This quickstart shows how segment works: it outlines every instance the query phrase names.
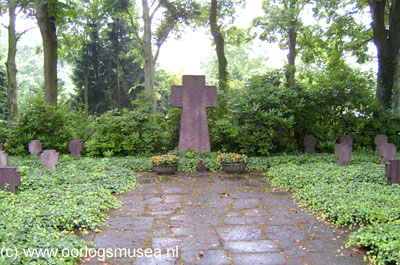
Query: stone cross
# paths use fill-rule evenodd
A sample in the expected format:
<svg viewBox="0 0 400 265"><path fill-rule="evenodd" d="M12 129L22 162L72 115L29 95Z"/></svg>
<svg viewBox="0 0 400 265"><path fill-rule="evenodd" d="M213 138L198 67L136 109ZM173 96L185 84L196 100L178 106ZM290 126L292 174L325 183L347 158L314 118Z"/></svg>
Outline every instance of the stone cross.
<svg viewBox="0 0 400 265"><path fill-rule="evenodd" d="M351 148L353 145L353 137L352 137L348 135L345 135L341 137L340 140L340 144L348 144Z"/></svg>
<svg viewBox="0 0 400 265"><path fill-rule="evenodd" d="M71 155L74 156L80 156L83 150L83 143L79 140L71 140L69 143L69 150Z"/></svg>
<svg viewBox="0 0 400 265"><path fill-rule="evenodd" d="M317 142L317 138L313 135L308 135L304 137L303 142L305 149L304 151L305 153L314 154L315 152Z"/></svg>
<svg viewBox="0 0 400 265"><path fill-rule="evenodd" d="M9 190L14 193L17 193L17 188L21 183L20 176L20 172L14 167L0 167L0 189L4 190L7 183L9 186Z"/></svg>
<svg viewBox="0 0 400 265"><path fill-rule="evenodd" d="M210 144L206 108L216 107L216 86L205 86L205 76L193 76L185 75L183 78L183 85L181 86L172 87L171 96L172 106L175 107L182 108L179 142L179 149L181 153L188 149L198 152L211 152Z"/></svg>
<svg viewBox="0 0 400 265"><path fill-rule="evenodd" d="M40 155L39 154L42 152L43 148L42 150L42 145L40 141L38 140L32 140L31 142L30 140L29 147L29 152L34 156Z"/></svg>
<svg viewBox="0 0 400 265"><path fill-rule="evenodd" d="M4 151L0 151L0 167L3 167L8 166L9 162L8 156L6 152Z"/></svg>
<svg viewBox="0 0 400 265"><path fill-rule="evenodd" d="M335 156L337 159L337 165L342 166L346 166L350 164L350 160L352 155L352 147L347 144L342 143L337 145L335 151Z"/></svg>
<svg viewBox="0 0 400 265"><path fill-rule="evenodd" d="M391 160L385 164L385 175L387 178L387 184L389 185L396 184L394 183L400 184L400 159L393 159Z"/></svg>
<svg viewBox="0 0 400 265"><path fill-rule="evenodd" d="M396 152L396 148L394 144L390 143L385 143L381 145L380 144L379 150L381 157L381 163L384 164L390 160L395 158Z"/></svg>
<svg viewBox="0 0 400 265"><path fill-rule="evenodd" d="M374 142L376 146L376 151L379 151L379 147L383 144L388 142L388 138L387 135L383 134L381 134L377 135L374 139Z"/></svg>
<svg viewBox="0 0 400 265"><path fill-rule="evenodd" d="M56 168L59 163L59 154L54 150L45 150L41 155L40 157L42 165L43 165L44 169L49 170L56 170Z"/></svg>

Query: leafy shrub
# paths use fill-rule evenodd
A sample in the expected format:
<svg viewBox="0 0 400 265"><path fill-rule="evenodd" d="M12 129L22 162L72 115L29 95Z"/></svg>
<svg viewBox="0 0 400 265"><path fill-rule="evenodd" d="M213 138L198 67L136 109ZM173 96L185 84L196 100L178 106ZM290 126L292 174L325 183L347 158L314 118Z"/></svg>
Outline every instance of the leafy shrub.
<svg viewBox="0 0 400 265"><path fill-rule="evenodd" d="M69 107L61 102L56 108L43 101L43 93L38 93L36 97L29 100L24 109L21 109L19 117L14 122L10 123L7 132L7 139L5 145L7 152L17 155L28 154L28 145L31 140L40 140L43 146L43 149L54 149L61 153L66 153L67 151L68 143L72 138L73 129L72 124L71 112L74 112Z"/></svg>
<svg viewBox="0 0 400 265"><path fill-rule="evenodd" d="M95 121L95 125L96 131L86 144L87 148L87 153L89 156L120 155L149 155L155 152L160 151L166 146L166 136L164 128L162 126L162 117L158 114L151 114L151 106L145 98L141 100L137 100L134 105L137 106L132 110L123 109L121 110L112 110L98 117Z"/></svg>

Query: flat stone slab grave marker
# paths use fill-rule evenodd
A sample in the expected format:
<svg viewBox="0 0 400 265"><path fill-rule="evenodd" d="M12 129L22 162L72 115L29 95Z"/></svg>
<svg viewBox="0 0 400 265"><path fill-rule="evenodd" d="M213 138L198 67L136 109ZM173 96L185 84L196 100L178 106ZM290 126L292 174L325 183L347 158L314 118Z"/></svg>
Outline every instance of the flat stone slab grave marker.
<svg viewBox="0 0 400 265"><path fill-rule="evenodd" d="M393 159L391 160L385 164L385 175L387 178L387 184L389 185L396 184L394 183L400 184L400 159Z"/></svg>
<svg viewBox="0 0 400 265"><path fill-rule="evenodd" d="M44 169L49 170L56 170L56 168L59 163L59 154L54 150L45 150L41 155L40 157L42 165L43 165Z"/></svg>
<svg viewBox="0 0 400 265"><path fill-rule="evenodd" d="M346 166L350 164L350 160L352 155L352 147L347 144L342 143L337 145L335 151L335 156L337 159L337 165L342 166Z"/></svg>
<svg viewBox="0 0 400 265"><path fill-rule="evenodd" d="M7 183L9 186L9 190L14 193L17 193L17 188L21 183L20 176L20 172L14 167L0 167L0 190L4 190Z"/></svg>
<svg viewBox="0 0 400 265"><path fill-rule="evenodd" d="M9 162L8 156L6 152L4 151L0 151L0 167L3 167L8 166Z"/></svg>
<svg viewBox="0 0 400 265"><path fill-rule="evenodd" d="M180 126L179 147L180 152L183 152L188 149L191 149L197 152L211 152L210 145L206 108L216 107L216 86L205 86L205 76L183 75L183 85L172 87L171 97L172 105L173 107L182 108L181 122Z"/></svg>
<svg viewBox="0 0 400 265"><path fill-rule="evenodd" d="M303 142L305 149L304 151L305 153L314 154L315 152L316 147L317 143L317 138L313 135L308 135L304 137Z"/></svg>
<svg viewBox="0 0 400 265"><path fill-rule="evenodd" d="M30 140L29 147L29 152L34 156L40 155L39 154L42 152L43 148L42 150L42 145L40 141L38 140L32 140L31 142Z"/></svg>
<svg viewBox="0 0 400 265"><path fill-rule="evenodd" d="M83 145L82 141L78 140L71 140L69 143L69 149L71 156L80 156L83 150Z"/></svg>
<svg viewBox="0 0 400 265"><path fill-rule="evenodd" d="M342 144L345 143L343 144L348 144L351 148L353 145L353 137L348 135L345 135L340 138L340 142L338 143Z"/></svg>
<svg viewBox="0 0 400 265"><path fill-rule="evenodd" d="M395 158L396 152L396 148L394 144L390 143L385 143L381 145L380 144L379 150L381 157L381 163L385 164L387 162Z"/></svg>
<svg viewBox="0 0 400 265"><path fill-rule="evenodd" d="M374 142L376 146L376 151L379 151L379 147L383 144L387 143L388 142L388 138L387 135L383 134L381 134L377 135L374 139Z"/></svg>

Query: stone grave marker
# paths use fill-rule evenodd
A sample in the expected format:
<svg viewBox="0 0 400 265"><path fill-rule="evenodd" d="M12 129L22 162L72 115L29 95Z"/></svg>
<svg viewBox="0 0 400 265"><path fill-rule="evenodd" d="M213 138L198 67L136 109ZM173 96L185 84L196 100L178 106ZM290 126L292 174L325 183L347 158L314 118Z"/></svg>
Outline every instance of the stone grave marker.
<svg viewBox="0 0 400 265"><path fill-rule="evenodd" d="M42 152L43 148L42 150L42 145L40 141L38 140L32 140L31 142L30 140L29 147L29 152L34 156L40 155L39 154Z"/></svg>
<svg viewBox="0 0 400 265"><path fill-rule="evenodd" d="M342 143L337 145L335 151L335 156L337 159L337 165L341 166L345 166L350 164L350 160L352 155L352 147L347 144Z"/></svg>
<svg viewBox="0 0 400 265"><path fill-rule="evenodd" d="M348 144L351 148L353 145L353 137L348 135L345 135L340 138L340 142L338 143L343 144Z"/></svg>
<svg viewBox="0 0 400 265"><path fill-rule="evenodd" d="M8 156L6 152L4 151L0 151L0 167L3 167L8 166L9 162Z"/></svg>
<svg viewBox="0 0 400 265"><path fill-rule="evenodd" d="M317 143L317 138L313 135L308 135L303 138L304 149L305 147L304 151L305 153L314 154L315 152L316 147Z"/></svg>
<svg viewBox="0 0 400 265"><path fill-rule="evenodd" d="M386 164L384 163L389 162L389 160L394 159L396 154L396 148L394 144L390 143L385 143L381 145L380 144L379 150L381 158L381 163Z"/></svg>
<svg viewBox="0 0 400 265"><path fill-rule="evenodd" d="M80 156L83 150L83 145L82 141L78 140L71 140L69 143L69 150L71 155L74 156Z"/></svg>
<svg viewBox="0 0 400 265"><path fill-rule="evenodd" d="M391 160L385 164L385 175L387 178L387 184L389 185L396 184L394 183L400 184L400 159L393 159Z"/></svg>
<svg viewBox="0 0 400 265"><path fill-rule="evenodd" d="M208 125L206 112L206 108L216 107L216 86L205 86L205 76L183 75L183 85L172 87L171 96L172 107L182 108L179 142L179 149L181 153L188 149L191 149L197 152L210 152L210 145Z"/></svg>
<svg viewBox="0 0 400 265"><path fill-rule="evenodd" d="M20 177L20 172L14 167L0 167L0 190L4 190L7 183L9 187L10 192L17 193L17 187L21 184Z"/></svg>
<svg viewBox="0 0 400 265"><path fill-rule="evenodd" d="M59 154L54 150L45 150L41 155L40 157L42 165L43 165L44 169L49 170L56 170L56 168L59 163Z"/></svg>
<svg viewBox="0 0 400 265"><path fill-rule="evenodd" d="M386 134L381 134L377 135L374 139L374 142L376 146L376 151L379 151L379 147L383 144L387 143L388 142L388 138Z"/></svg>

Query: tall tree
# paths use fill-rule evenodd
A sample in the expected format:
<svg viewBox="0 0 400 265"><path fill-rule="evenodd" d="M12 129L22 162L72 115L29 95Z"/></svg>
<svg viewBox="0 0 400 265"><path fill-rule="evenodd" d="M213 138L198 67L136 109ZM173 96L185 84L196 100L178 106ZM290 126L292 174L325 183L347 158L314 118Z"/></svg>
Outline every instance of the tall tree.
<svg viewBox="0 0 400 265"><path fill-rule="evenodd" d="M218 4L218 0L211 0L209 20L210 27L212 36L213 36L218 62L218 75L219 85L222 90L225 90L228 82L227 60L225 56L225 44L224 37L221 31L221 26L217 24Z"/></svg>
<svg viewBox="0 0 400 265"><path fill-rule="evenodd" d="M127 108L132 107L131 102L135 97L143 88L142 84L144 76L143 71L141 68L142 59L138 41L130 37L134 33L130 25L125 12L129 3L125 1L86 0L84 5L81 5L82 11L79 21L79 27L70 30L69 34L63 37L64 46L68 46L72 50L67 52L75 57L71 62L74 66L73 79L76 85L79 100L84 102L87 107L87 111L99 113L112 109L119 108ZM99 5L103 5L101 9L96 9ZM80 45L74 46L79 41ZM68 55L70 59L72 56Z"/></svg>
<svg viewBox="0 0 400 265"><path fill-rule="evenodd" d="M18 115L18 111L17 82L16 76L17 72L16 63L16 52L17 38L15 30L15 26L16 10L17 5L16 1L12 0L8 0L8 12L9 16L8 35L8 55L6 64L7 70L8 90L7 88L8 100L9 119L12 120Z"/></svg>
<svg viewBox="0 0 400 265"><path fill-rule="evenodd" d="M385 109L398 109L398 100L393 100L394 88L397 74L398 68L397 68L400 49L400 0L389 0L385 1L379 0L368 0L372 17L372 25L374 41L377 48L378 66L377 82L376 97L383 105Z"/></svg>
<svg viewBox="0 0 400 265"><path fill-rule="evenodd" d="M152 110L154 114L156 111L156 99L154 89L154 71L155 67L161 47L168 38L171 33L179 30L179 26L183 24L188 24L197 15L198 5L192 0L181 0L177 1L157 0L151 1L151 3L147 0L141 0L142 8L143 33L141 37L139 33L138 25L135 21L136 15L135 10L131 9L129 13L132 27L136 30L136 36L142 43L142 49L144 60L145 87L152 99ZM155 17L161 9L162 14L157 29L152 29L154 17Z"/></svg>
<svg viewBox="0 0 400 265"><path fill-rule="evenodd" d="M36 16L42 37L44 57L44 66L45 88L45 99L48 103L53 105L57 105L57 70L58 50L56 30L56 13L57 1L53 0L36 0Z"/></svg>
<svg viewBox="0 0 400 265"><path fill-rule="evenodd" d="M256 18L254 22L256 26L260 27L265 31L260 35L261 39L273 42L280 40L280 45L288 49L286 72L286 83L288 87L293 87L295 83L296 63L298 44L298 35L300 31L305 31L305 27L302 22L301 18L301 14L305 7L312 2L309 0L263 0L263 4L262 6L265 13L263 17Z"/></svg>

